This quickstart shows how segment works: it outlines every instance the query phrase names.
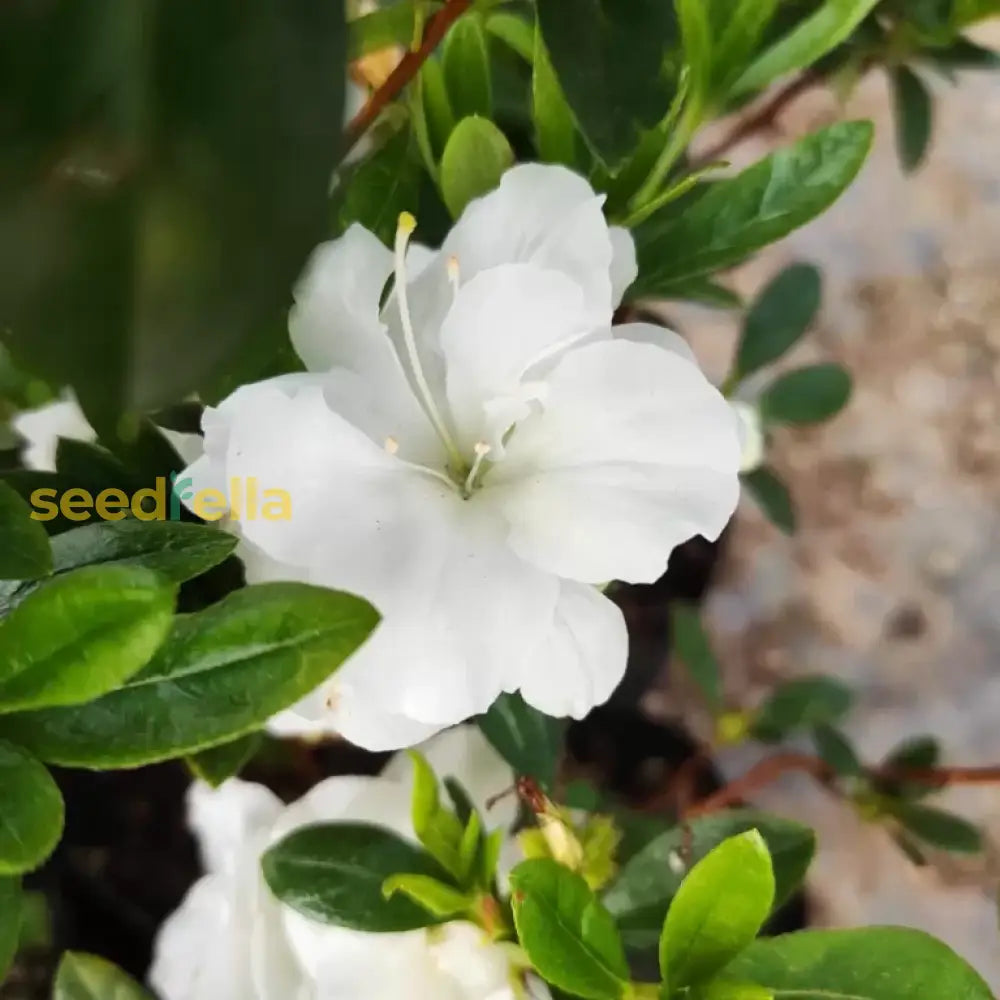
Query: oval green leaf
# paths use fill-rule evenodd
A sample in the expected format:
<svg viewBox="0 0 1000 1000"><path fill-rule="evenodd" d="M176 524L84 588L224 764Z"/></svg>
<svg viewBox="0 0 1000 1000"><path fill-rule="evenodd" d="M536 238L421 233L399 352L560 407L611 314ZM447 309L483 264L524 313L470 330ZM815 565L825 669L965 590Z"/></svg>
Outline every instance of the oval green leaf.
<svg viewBox="0 0 1000 1000"><path fill-rule="evenodd" d="M45 576L50 571L52 560L48 537L41 523L31 518L31 508L7 483L0 482L0 580L15 580Z"/></svg>
<svg viewBox="0 0 1000 1000"><path fill-rule="evenodd" d="M53 1000L151 1000L150 995L118 967L102 958L88 954L68 951L63 957L57 970L53 991Z"/></svg>
<svg viewBox="0 0 1000 1000"><path fill-rule="evenodd" d="M769 467L763 466L741 475L741 480L771 523L787 534L793 534L796 529L797 520L793 500L785 483Z"/></svg>
<svg viewBox="0 0 1000 1000"><path fill-rule="evenodd" d="M47 858L57 844L63 830L64 810L62 796L47 769L36 759L21 748L0 740L0 871L0 875L15 875L35 869Z"/></svg>
<svg viewBox="0 0 1000 1000"><path fill-rule="evenodd" d="M135 766L189 754L230 741L261 728L269 718L319 686L365 640L379 620L377 612L360 597L298 583L274 583L246 587L198 614L177 617L170 635L153 660L124 687L82 707L19 713L4 719L5 732L45 760L64 765L101 768Z"/></svg>
<svg viewBox="0 0 1000 1000"><path fill-rule="evenodd" d="M794 731L835 723L848 712L853 700L853 691L848 687L830 676L800 677L781 684L759 708L754 719L753 732L757 738L770 742L778 742Z"/></svg>
<svg viewBox="0 0 1000 1000"><path fill-rule="evenodd" d="M891 71L897 152L902 166L907 173L916 170L926 157L933 131L933 98L927 87L916 73L906 66L900 66Z"/></svg>
<svg viewBox="0 0 1000 1000"><path fill-rule="evenodd" d="M852 389L852 381L849 373L842 367L834 363L823 363L793 370L777 378L764 392L760 401L761 414L767 421L801 425L821 422L833 417L848 403Z"/></svg>
<svg viewBox="0 0 1000 1000"><path fill-rule="evenodd" d="M453 218L457 218L469 202L497 187L504 172L513 164L514 154L504 134L489 119L471 116L461 120L452 132L445 148L440 167L440 183L443 198Z"/></svg>
<svg viewBox="0 0 1000 1000"><path fill-rule="evenodd" d="M442 57L445 80L451 106L457 119L475 115L490 118L493 106L492 87L486 37L479 17L472 15L460 18L451 28L445 40Z"/></svg>
<svg viewBox="0 0 1000 1000"><path fill-rule="evenodd" d="M297 830L270 849L262 859L263 874L271 890L280 901L308 917L321 923L369 932L398 932L412 930L438 923L438 919L405 895L397 894L386 900L383 888L387 880L402 873L427 876L447 885L450 877L426 852L387 829L364 823L318 824Z"/></svg>
<svg viewBox="0 0 1000 1000"><path fill-rule="evenodd" d="M927 845L955 853L975 854L981 852L984 847L983 834L978 827L961 817L941 809L910 802L897 802L888 807L892 815L903 825L908 832Z"/></svg>
<svg viewBox="0 0 1000 1000"><path fill-rule="evenodd" d="M566 720L548 716L527 704L519 693L501 694L485 715L478 717L477 724L489 742L517 774L533 777L547 792L551 789L562 750Z"/></svg>

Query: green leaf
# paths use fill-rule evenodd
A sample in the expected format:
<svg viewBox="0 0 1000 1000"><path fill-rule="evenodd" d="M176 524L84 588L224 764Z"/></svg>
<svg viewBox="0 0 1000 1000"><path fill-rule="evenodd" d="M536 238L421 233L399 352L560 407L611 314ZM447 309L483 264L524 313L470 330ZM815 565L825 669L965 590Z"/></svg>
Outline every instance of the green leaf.
<svg viewBox="0 0 1000 1000"><path fill-rule="evenodd" d="M735 367L736 377L741 379L777 360L793 347L814 321L821 303L822 281L819 270L812 265L796 264L785 269L765 287L753 304L746 318L737 352Z"/></svg>
<svg viewBox="0 0 1000 1000"><path fill-rule="evenodd" d="M1000 14L1000 0L954 0L951 23L954 28L961 28L995 15Z"/></svg>
<svg viewBox="0 0 1000 1000"><path fill-rule="evenodd" d="M793 732L837 722L850 709L853 699L853 692L849 687L828 676L816 676L795 679L781 684L758 709L753 724L753 734L759 739L772 742L780 741Z"/></svg>
<svg viewBox="0 0 1000 1000"><path fill-rule="evenodd" d="M230 778L236 776L255 754L263 741L263 733L255 732L202 751L187 758L186 764L194 775L214 788L218 787Z"/></svg>
<svg viewBox="0 0 1000 1000"><path fill-rule="evenodd" d="M170 636L147 667L122 688L82 707L21 713L4 719L5 733L43 759L64 765L97 768L128 767L191 754L258 730L272 716L318 687L361 644L378 622L377 612L359 597L294 582L248 586L198 614L177 617Z"/></svg>
<svg viewBox="0 0 1000 1000"><path fill-rule="evenodd" d="M712 94L720 100L725 98L734 82L741 76L778 8L778 0L738 0L720 3L715 0L714 11L722 22L713 26L713 32L717 34L713 64Z"/></svg>
<svg viewBox="0 0 1000 1000"><path fill-rule="evenodd" d="M663 116L672 99L674 82L664 70L667 53L677 47L678 31L672 5L661 0L636 0L626 5L617 0L537 0L538 22L562 90L591 149L613 172L637 146L642 130L653 127Z"/></svg>
<svg viewBox="0 0 1000 1000"><path fill-rule="evenodd" d="M456 119L451 106L441 62L435 58L429 58L422 66L419 77L420 89L420 100L426 124L432 152L436 158L442 154L456 123Z"/></svg>
<svg viewBox="0 0 1000 1000"><path fill-rule="evenodd" d="M519 693L501 695L486 714L476 721L489 742L518 775L532 776L547 792L551 790L561 754L566 721L547 716L527 704Z"/></svg>
<svg viewBox="0 0 1000 1000"><path fill-rule="evenodd" d="M0 6L0 56L8 112L0 125L0 248L0 295L16 361L55 386L73 384L94 427L114 431L121 412L156 407L258 366L282 341L290 290L310 249L324 236L327 194L343 107L346 30L342 3L261 0L207 5L199 0L96 0L87 4L55 0L41 17L34 3L21 0Z"/></svg>
<svg viewBox="0 0 1000 1000"><path fill-rule="evenodd" d="M852 930L810 931L757 941L726 969L726 978L751 982L771 989L776 1000L918 1000L992 1000L993 993L979 975L947 946L921 931L889 927Z"/></svg>
<svg viewBox="0 0 1000 1000"><path fill-rule="evenodd" d="M415 213L418 205L422 166L416 153L414 136L410 129L402 128L394 134L378 149L361 162L343 178L337 193L337 220L340 230L346 230L352 223L359 223L388 244L392 243L400 213L404 211Z"/></svg>
<svg viewBox="0 0 1000 1000"><path fill-rule="evenodd" d="M449 876L428 854L389 830L363 823L337 823L311 826L296 830L270 849L263 857L262 865L264 876L271 890L280 901L308 917L321 923L370 932L392 932L412 930L438 923L437 918L405 896L396 895L387 900L382 892L386 880L398 874L423 875L448 883Z"/></svg>
<svg viewBox="0 0 1000 1000"><path fill-rule="evenodd" d="M813 729L812 737L818 754L822 760L840 776L853 777L863 775L864 767L851 743L841 731L830 725L824 724Z"/></svg>
<svg viewBox="0 0 1000 1000"><path fill-rule="evenodd" d="M823 363L795 369L780 376L765 390L760 399L761 414L766 421L796 424L806 424L819 422L832 418L848 403L852 389L852 381L849 373L840 365L833 363Z"/></svg>
<svg viewBox="0 0 1000 1000"><path fill-rule="evenodd" d="M903 825L908 832L928 845L955 853L981 854L984 846L983 837L979 828L961 817L940 809L910 802L896 801L887 807L892 815Z"/></svg>
<svg viewBox="0 0 1000 1000"><path fill-rule="evenodd" d="M390 899L397 893L401 893L436 918L443 919L467 912L473 907L476 901L476 895L472 893L464 893L447 884L427 875L403 873L389 877L383 884L382 891L385 898Z"/></svg>
<svg viewBox="0 0 1000 1000"><path fill-rule="evenodd" d="M466 870L461 854L463 827L456 814L441 806L437 777L424 756L412 749L409 753L414 770L411 804L411 815L412 825L418 839L431 855L437 861L457 880L463 880Z"/></svg>
<svg viewBox="0 0 1000 1000"><path fill-rule="evenodd" d="M0 984L4 983L4 978L16 952L20 938L23 913L23 897L20 880L14 878L0 877Z"/></svg>
<svg viewBox="0 0 1000 1000"><path fill-rule="evenodd" d="M0 482L0 579L10 580L45 576L50 571L52 560L48 537L42 525L31 517L31 508L7 483Z"/></svg>
<svg viewBox="0 0 1000 1000"><path fill-rule="evenodd" d="M442 5L435 0L398 0L390 5L373 10L348 22L348 59L352 62L370 53L394 46L408 47L413 41L414 37L418 4L425 11L424 16L428 16Z"/></svg>
<svg viewBox="0 0 1000 1000"><path fill-rule="evenodd" d="M932 769L938 765L941 755L940 743L932 736L917 736L906 739L890 752L884 761L880 770L890 774L894 771L912 770L916 771ZM879 778L876 782L876 787L890 798L920 799L930 795L935 789L931 783L910 782L891 778Z"/></svg>
<svg viewBox="0 0 1000 1000"><path fill-rule="evenodd" d="M139 567L108 566L83 568L51 580L24 600L0 625L0 713L33 707L77 705L108 692L136 673L150 659L167 634L173 616L174 588L153 572Z"/></svg>
<svg viewBox="0 0 1000 1000"><path fill-rule="evenodd" d="M690 993L690 1000L776 1000L773 992L765 987L749 984L718 979L693 989Z"/></svg>
<svg viewBox="0 0 1000 1000"><path fill-rule="evenodd" d="M713 40L708 7L703 0L674 0L682 36L685 64L690 80L688 95L689 102L700 106L708 100L712 77L713 63Z"/></svg>
<svg viewBox="0 0 1000 1000"><path fill-rule="evenodd" d="M722 708L722 683L720 666L711 648L697 609L681 603L676 603L672 606L671 619L674 652L684 663L712 710L716 711Z"/></svg>
<svg viewBox="0 0 1000 1000"><path fill-rule="evenodd" d="M514 13L506 13L501 10L490 14L486 23L486 29L489 34L499 39L530 65L535 61L535 29L533 23Z"/></svg>
<svg viewBox="0 0 1000 1000"><path fill-rule="evenodd" d="M772 860L776 885L775 906L780 906L797 888L805 875L815 850L815 835L810 829L800 824L752 810L733 810L694 819L687 829L677 826L652 839L626 862L602 899L616 918L627 947L640 950L656 947L669 906L680 885L686 865L697 862L727 838L755 829L763 836Z"/></svg>
<svg viewBox="0 0 1000 1000"><path fill-rule="evenodd" d="M486 37L481 21L476 15L461 17L449 30L443 48L443 69L450 102L455 115L460 119L471 116L491 117L493 108L492 87Z"/></svg>
<svg viewBox="0 0 1000 1000"><path fill-rule="evenodd" d="M150 996L129 976L116 966L102 958L79 952L66 952L57 969L53 992L53 1000L151 1000Z"/></svg>
<svg viewBox="0 0 1000 1000"><path fill-rule="evenodd" d="M489 119L474 116L461 119L449 138L440 164L440 185L443 198L453 218L457 218L470 201L496 188L503 173L513 164L514 154L504 134Z"/></svg>
<svg viewBox="0 0 1000 1000"><path fill-rule="evenodd" d="M897 153L905 171L912 172L920 166L928 151L933 130L933 99L931 93L918 75L906 66L898 66L891 71Z"/></svg>
<svg viewBox="0 0 1000 1000"><path fill-rule="evenodd" d="M0 740L0 787L3 791L0 801L0 876L16 875L37 868L52 852L59 840L63 829L64 811L62 796L47 769L37 760L21 748Z"/></svg>
<svg viewBox="0 0 1000 1000"><path fill-rule="evenodd" d="M787 487L770 468L764 466L741 475L741 480L761 508L766 517L778 528L788 534L795 533L797 523L794 505Z"/></svg>
<svg viewBox="0 0 1000 1000"><path fill-rule="evenodd" d="M629 971L621 941L612 918L581 876L549 859L533 859L521 863L511 873L512 905L519 942L539 974L559 989L590 1000L616 1000L624 996L629 980Z"/></svg>
<svg viewBox="0 0 1000 1000"><path fill-rule="evenodd" d="M632 296L653 295L664 289L736 264L753 252L785 236L825 211L856 177L870 149L874 129L869 122L840 122L764 159L735 177L713 183L708 190L676 215L669 210L654 215L635 230L641 275L631 292Z"/></svg>
<svg viewBox="0 0 1000 1000"><path fill-rule="evenodd" d="M847 39L880 0L825 0L817 10L755 60L734 85L731 92L734 96L762 89L783 75L812 65Z"/></svg>
<svg viewBox="0 0 1000 1000"><path fill-rule="evenodd" d="M541 161L571 166L575 165L577 157L576 125L550 59L540 28L536 27L534 39L534 50L532 92L533 117L538 154Z"/></svg>
<svg viewBox="0 0 1000 1000"><path fill-rule="evenodd" d="M775 893L775 881L770 858L764 840L755 829L724 841L695 865L684 879L670 905L660 938L659 959L661 974L672 990L703 982L711 978L752 942L771 911Z"/></svg>

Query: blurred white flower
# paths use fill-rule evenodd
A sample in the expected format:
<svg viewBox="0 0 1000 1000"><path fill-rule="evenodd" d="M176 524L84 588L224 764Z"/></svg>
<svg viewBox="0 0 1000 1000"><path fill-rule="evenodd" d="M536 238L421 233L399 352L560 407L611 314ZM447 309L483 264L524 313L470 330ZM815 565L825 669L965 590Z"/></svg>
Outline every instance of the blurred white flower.
<svg viewBox="0 0 1000 1000"><path fill-rule="evenodd" d="M60 400L51 402L36 408L20 412L12 421L13 428L24 441L21 458L26 468L42 471L54 471L59 438L92 443L98 436L87 420L74 395L67 391ZM183 460L189 462L194 460L204 451L200 435L180 433L164 428L158 428Z"/></svg>
<svg viewBox="0 0 1000 1000"><path fill-rule="evenodd" d="M739 440L732 412L677 335L645 323L611 327L612 312L636 274L635 248L627 231L606 225L601 200L584 179L558 166L522 165L506 172L499 189L470 204L437 253L408 245L413 219L402 217L394 254L360 226L316 251L296 292L290 323L292 342L309 371L243 387L205 416L206 455L188 470L195 489L222 488L234 477L255 477L264 489L286 489L293 499L291 520L240 522L249 579L300 579L365 595L384 615L376 632L330 681L277 721L281 732L336 731L370 750L407 746L487 709L501 692L519 690L528 702L548 715L580 717L610 696L624 672L628 640L620 610L593 586L613 579L651 583L663 573L672 549L696 534L717 538L738 501ZM386 281L395 272L393 291L382 306Z"/></svg>
<svg viewBox="0 0 1000 1000"><path fill-rule="evenodd" d="M400 755L377 777L339 777L326 780L288 808L264 787L231 779L215 792L202 784L193 785L189 797L190 822L198 839L207 872L160 930L149 980L164 1000L504 1000L522 1000L506 948L490 942L481 928L461 921L432 929L390 934L370 934L315 923L276 901L262 879L259 859L267 847L302 825L338 820L376 823L414 840L409 817L411 763ZM462 784L490 827L512 824L516 807L510 798L485 811L485 800L510 786L513 774L476 729L465 727L443 733L421 749L439 776L452 775ZM530 995L542 1000L550 996L543 986L532 981Z"/></svg>
<svg viewBox="0 0 1000 1000"><path fill-rule="evenodd" d="M760 467L764 462L766 455L766 441L761 414L758 406L752 403L739 400L731 400L730 404L737 418L741 445L741 456L740 473L749 473Z"/></svg>

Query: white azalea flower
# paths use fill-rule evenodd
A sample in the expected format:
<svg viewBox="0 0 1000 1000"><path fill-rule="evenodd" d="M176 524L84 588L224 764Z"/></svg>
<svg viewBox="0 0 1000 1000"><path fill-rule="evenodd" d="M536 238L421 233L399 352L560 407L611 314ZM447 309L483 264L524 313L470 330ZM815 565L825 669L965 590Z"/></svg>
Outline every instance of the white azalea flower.
<svg viewBox="0 0 1000 1000"><path fill-rule="evenodd" d="M156 943L150 982L164 1000L401 1000L523 1000L506 948L489 941L482 930L467 922L452 922L434 929L392 934L370 934L319 924L278 903L261 878L260 857L267 847L299 827L317 822L342 821L378 823L414 840L409 818L411 764L400 756L378 777L337 777L326 780L288 808L264 787L232 779L214 792L202 784L193 785L189 797L190 820L199 842L207 872L163 926ZM513 774L476 729L465 727L443 733L421 750L440 776L451 775L462 783L490 826L511 825L516 807L510 798L485 811L485 800L510 786ZM532 980L530 996L544 1000L550 993Z"/></svg>
<svg viewBox="0 0 1000 1000"><path fill-rule="evenodd" d="M335 731L371 750L406 746L487 709L501 692L517 691L548 715L580 717L609 697L624 673L628 642L621 613L594 585L608 581L653 582L664 572L672 549L695 534L717 538L738 501L739 442L733 414L680 339L656 326L634 324L611 328L612 312L636 274L635 249L627 231L607 227L601 202L584 179L559 166L522 165L507 171L498 190L470 204L437 253L408 246L414 220L403 217L393 254L361 226L317 250L298 289L290 323L292 341L308 370L242 388L205 416L206 455L188 470L195 488L224 488L233 478L255 477L263 488L286 489L293 499L291 520L240 522L250 580L299 579L355 592L371 600L384 616L376 632L330 681L278 722L281 731ZM395 272L393 291L381 307L386 281Z"/></svg>
<svg viewBox="0 0 1000 1000"><path fill-rule="evenodd" d="M97 433L87 420L74 395L68 391L61 399L19 413L12 421L13 428L24 441L21 458L26 468L42 471L55 471L57 445L60 438L90 443L97 439ZM184 461L192 461L202 453L203 449L200 435L181 433L160 427L161 431Z"/></svg>
<svg viewBox="0 0 1000 1000"><path fill-rule="evenodd" d="M730 404L737 419L741 444L741 456L740 473L750 473L762 465L766 456L766 441L761 414L758 405L740 400L731 400Z"/></svg>

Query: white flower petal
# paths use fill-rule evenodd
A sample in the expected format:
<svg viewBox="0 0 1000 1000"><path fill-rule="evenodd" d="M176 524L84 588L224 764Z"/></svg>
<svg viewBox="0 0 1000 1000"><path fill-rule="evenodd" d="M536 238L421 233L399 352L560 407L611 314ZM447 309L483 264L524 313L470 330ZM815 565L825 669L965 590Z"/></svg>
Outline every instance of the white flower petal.
<svg viewBox="0 0 1000 1000"><path fill-rule="evenodd" d="M612 302L616 308L621 302L625 293L638 276L638 268L635 243L629 230L618 226L611 226L609 232L613 253L610 269L610 276L612 288Z"/></svg>
<svg viewBox="0 0 1000 1000"><path fill-rule="evenodd" d="M662 575L672 548L696 534L715 539L729 520L738 498L739 442L734 419L726 401L694 365L676 352L641 343L619 340L590 345L568 352L553 371L543 412L518 426L507 445L507 458L493 470L490 482L511 524L510 544L522 557L560 576L595 583L615 579L650 583Z"/></svg>
<svg viewBox="0 0 1000 1000"><path fill-rule="evenodd" d="M623 616L619 608L593 586L563 580L556 612L555 627L520 676L520 690L525 701L550 716L582 718L593 708L607 701L624 676L628 651L628 637Z"/></svg>
<svg viewBox="0 0 1000 1000"><path fill-rule="evenodd" d="M42 471L54 471L57 447L59 438L88 442L94 441L97 435L87 420L73 395L68 393L64 399L46 404L37 408L20 412L13 418L11 425L24 441L22 460L26 468Z"/></svg>
<svg viewBox="0 0 1000 1000"><path fill-rule="evenodd" d="M766 453L766 442L760 408L752 404L737 400L731 400L730 404L738 422L741 444L741 473L753 472L763 464Z"/></svg>

